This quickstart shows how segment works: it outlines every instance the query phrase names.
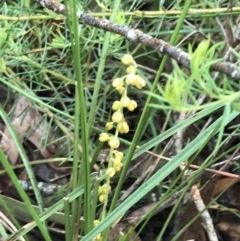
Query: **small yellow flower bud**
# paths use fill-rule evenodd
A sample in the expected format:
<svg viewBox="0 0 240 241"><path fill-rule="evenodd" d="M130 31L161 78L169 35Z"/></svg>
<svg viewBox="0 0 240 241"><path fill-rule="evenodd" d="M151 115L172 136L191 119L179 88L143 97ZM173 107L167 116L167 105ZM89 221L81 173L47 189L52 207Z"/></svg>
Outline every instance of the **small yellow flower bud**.
<svg viewBox="0 0 240 241"><path fill-rule="evenodd" d="M146 83L145 80L138 75L137 74L137 79L135 83L136 84L137 82L140 86L145 87Z"/></svg>
<svg viewBox="0 0 240 241"><path fill-rule="evenodd" d="M107 133L101 133L99 139L100 142L104 142L108 141L110 137L109 136Z"/></svg>
<svg viewBox="0 0 240 241"><path fill-rule="evenodd" d="M141 84L139 82L135 82L134 85L137 89L142 89L143 88Z"/></svg>
<svg viewBox="0 0 240 241"><path fill-rule="evenodd" d="M121 103L123 107L127 107L129 104L131 100L129 97L125 96L126 97L121 98Z"/></svg>
<svg viewBox="0 0 240 241"><path fill-rule="evenodd" d="M101 194L103 190L103 186L99 186L98 191L99 196Z"/></svg>
<svg viewBox="0 0 240 241"><path fill-rule="evenodd" d="M114 163L114 168L116 172L120 171L123 165L121 164L123 163Z"/></svg>
<svg viewBox="0 0 240 241"><path fill-rule="evenodd" d="M122 165L122 158L118 157L116 157L113 162L115 167L116 166Z"/></svg>
<svg viewBox="0 0 240 241"><path fill-rule="evenodd" d="M107 130L111 130L113 127L113 122L108 122L105 127L106 127Z"/></svg>
<svg viewBox="0 0 240 241"><path fill-rule="evenodd" d="M122 159L122 158L117 156L116 158L115 156L114 163L121 163Z"/></svg>
<svg viewBox="0 0 240 241"><path fill-rule="evenodd" d="M102 202L104 202L106 195L100 195L99 197L99 201Z"/></svg>
<svg viewBox="0 0 240 241"><path fill-rule="evenodd" d="M127 75L128 74L132 73L136 74L136 67L134 66L129 66L126 70Z"/></svg>
<svg viewBox="0 0 240 241"><path fill-rule="evenodd" d="M119 147L120 143L119 139L115 137L114 137L110 138L110 140L108 142L108 144L111 148L116 149Z"/></svg>
<svg viewBox="0 0 240 241"><path fill-rule="evenodd" d="M102 236L103 235L99 234L92 240L95 241L101 241L102 240Z"/></svg>
<svg viewBox="0 0 240 241"><path fill-rule="evenodd" d="M123 113L119 112L114 112L112 116L112 120L113 122L117 122L117 123L122 121L124 118Z"/></svg>
<svg viewBox="0 0 240 241"><path fill-rule="evenodd" d="M118 131L121 133L128 133L129 131L129 127L126 121L122 121L124 122L119 122L117 126Z"/></svg>
<svg viewBox="0 0 240 241"><path fill-rule="evenodd" d="M107 192L109 193L111 190L111 186L104 184L106 187Z"/></svg>
<svg viewBox="0 0 240 241"><path fill-rule="evenodd" d="M94 220L93 223L94 227L95 227L101 222L98 220Z"/></svg>
<svg viewBox="0 0 240 241"><path fill-rule="evenodd" d="M125 88L123 87L119 87L121 88L115 88L118 90L119 94L123 94L125 90Z"/></svg>
<svg viewBox="0 0 240 241"><path fill-rule="evenodd" d="M101 186L98 188L98 194L100 195L104 194L108 194L111 190L111 187L109 185L105 184Z"/></svg>
<svg viewBox="0 0 240 241"><path fill-rule="evenodd" d="M131 100L130 103L127 108L128 108L129 111L133 111L137 106L137 102L133 100Z"/></svg>
<svg viewBox="0 0 240 241"><path fill-rule="evenodd" d="M108 168L106 171L106 175L110 176L108 177L113 177L115 175L115 171L114 168L110 167L112 168Z"/></svg>
<svg viewBox="0 0 240 241"><path fill-rule="evenodd" d="M116 88L123 85L123 79L121 78L117 78L113 80L112 85L115 89Z"/></svg>
<svg viewBox="0 0 240 241"><path fill-rule="evenodd" d="M131 73L127 75L126 78L126 83L127 85L131 85L135 82L137 78L135 74L133 73Z"/></svg>
<svg viewBox="0 0 240 241"><path fill-rule="evenodd" d="M123 122L123 126L122 129L123 127L123 132L121 133L128 133L129 131L129 124L128 126L127 122Z"/></svg>
<svg viewBox="0 0 240 241"><path fill-rule="evenodd" d="M108 194L111 190L111 186L110 186L106 184L105 184L101 187L103 187L103 194Z"/></svg>
<svg viewBox="0 0 240 241"><path fill-rule="evenodd" d="M134 63L133 57L129 54L125 54L122 58L121 60L124 65L132 65L130 64Z"/></svg>
<svg viewBox="0 0 240 241"><path fill-rule="evenodd" d="M114 101L112 105L112 109L114 110L118 110L121 105L121 102L119 101Z"/></svg>
<svg viewBox="0 0 240 241"><path fill-rule="evenodd" d="M122 159L124 155L124 153L119 151L118 150L115 154L117 158L118 157Z"/></svg>

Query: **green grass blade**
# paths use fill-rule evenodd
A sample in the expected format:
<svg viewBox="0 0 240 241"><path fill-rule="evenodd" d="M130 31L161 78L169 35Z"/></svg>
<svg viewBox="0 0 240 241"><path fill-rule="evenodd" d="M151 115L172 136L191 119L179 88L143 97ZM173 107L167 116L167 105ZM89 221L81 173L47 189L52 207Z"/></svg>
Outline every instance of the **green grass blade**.
<svg viewBox="0 0 240 241"><path fill-rule="evenodd" d="M35 221L42 234L46 241L51 241L47 228L40 220L38 215L34 208L33 208L31 203L27 195L20 184L19 184L18 180L7 159L2 150L1 148L0 151L0 159L3 166L7 172L13 183L19 194L27 207L29 212Z"/></svg>
<svg viewBox="0 0 240 241"><path fill-rule="evenodd" d="M75 91L75 98L74 133L74 157L73 170L72 191L82 184L83 184L85 192L84 193L84 232L87 233L91 229L92 225L91 217L91 213L90 182L90 168L88 148L89 144L89 139L87 125L87 118L86 103L82 78L82 65L80 44L79 37L79 23L77 15L77 4L78 4L76 0L70 0L70 10L71 14L67 16L69 19L69 25L71 34L72 50L73 57L74 63L74 68L76 75L77 83ZM81 201L77 199L73 201L72 208L72 213L74 216L72 225L74 226L79 220L81 211L79 205ZM78 146L80 141L82 144L81 168L79 172L79 155ZM80 127L81 125L81 140L79 138L79 133Z"/></svg>

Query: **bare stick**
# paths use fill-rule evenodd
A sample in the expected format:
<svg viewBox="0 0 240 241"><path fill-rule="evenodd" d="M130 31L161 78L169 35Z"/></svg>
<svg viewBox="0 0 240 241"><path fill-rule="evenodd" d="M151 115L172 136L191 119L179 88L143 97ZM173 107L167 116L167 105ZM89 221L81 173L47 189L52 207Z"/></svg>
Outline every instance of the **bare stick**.
<svg viewBox="0 0 240 241"><path fill-rule="evenodd" d="M204 226L205 229L208 235L210 241L218 241L217 235L215 231L213 223L210 215L204 204L199 191L196 185L195 184L192 188L191 192L192 194L193 200L198 211L201 212L201 216Z"/></svg>

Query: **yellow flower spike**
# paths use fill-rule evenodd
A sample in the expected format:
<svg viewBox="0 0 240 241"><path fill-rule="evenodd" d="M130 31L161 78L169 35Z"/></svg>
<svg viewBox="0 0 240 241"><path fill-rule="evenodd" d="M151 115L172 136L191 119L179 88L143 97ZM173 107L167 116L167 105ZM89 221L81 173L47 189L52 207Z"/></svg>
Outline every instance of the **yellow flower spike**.
<svg viewBox="0 0 240 241"><path fill-rule="evenodd" d="M118 110L121 105L121 102L119 101L114 101L112 105L112 109L114 110Z"/></svg>
<svg viewBox="0 0 240 241"><path fill-rule="evenodd" d="M121 78L117 78L113 80L112 85L114 88L120 87L123 86L123 79Z"/></svg>
<svg viewBox="0 0 240 241"><path fill-rule="evenodd" d="M127 75L128 74L132 73L136 74L136 67L134 66L129 66L126 70Z"/></svg>
<svg viewBox="0 0 240 241"><path fill-rule="evenodd" d="M113 122L108 122L105 126L107 130L111 130L112 129L114 125L113 126Z"/></svg>
<svg viewBox="0 0 240 241"><path fill-rule="evenodd" d="M114 137L110 138L110 140L108 142L108 144L111 148L116 149L119 147L120 143L119 139L115 137Z"/></svg>
<svg viewBox="0 0 240 241"><path fill-rule="evenodd" d="M115 169L111 167L106 170L106 175L110 176L108 177L113 177L115 174Z"/></svg>
<svg viewBox="0 0 240 241"><path fill-rule="evenodd" d="M125 80L127 85L133 85L133 84L137 79L136 75L133 73L131 73L127 75Z"/></svg>
<svg viewBox="0 0 240 241"><path fill-rule="evenodd" d="M108 134L106 133L101 133L99 139L100 142L105 142L109 141L110 138Z"/></svg>
<svg viewBox="0 0 240 241"><path fill-rule="evenodd" d="M121 62L125 65L130 65L136 62L134 60L133 58L130 54L126 54L122 57Z"/></svg>
<svg viewBox="0 0 240 241"><path fill-rule="evenodd" d="M133 111L136 107L137 109L137 102L133 100L131 100L130 103L127 108L128 108L129 111Z"/></svg>
<svg viewBox="0 0 240 241"><path fill-rule="evenodd" d="M131 99L128 97L126 96L121 98L121 103L123 107L127 107L130 103Z"/></svg>
<svg viewBox="0 0 240 241"><path fill-rule="evenodd" d="M114 112L112 116L112 121L117 123L121 122L124 118L123 113L121 112Z"/></svg>

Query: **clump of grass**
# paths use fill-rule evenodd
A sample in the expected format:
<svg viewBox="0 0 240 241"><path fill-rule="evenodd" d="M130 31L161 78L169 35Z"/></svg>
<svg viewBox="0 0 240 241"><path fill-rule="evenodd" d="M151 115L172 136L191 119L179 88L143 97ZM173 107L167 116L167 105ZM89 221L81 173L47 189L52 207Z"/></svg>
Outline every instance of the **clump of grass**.
<svg viewBox="0 0 240 241"><path fill-rule="evenodd" d="M33 208L26 194L18 184L17 178L3 153L0 152L1 162L11 178L34 221L23 227L19 226L10 236L15 240L31 231L37 225L45 240L51 240L47 224L43 222L56 214L62 221L60 210L64 210L65 222L66 240L109 240L108 232L112 224L129 211L141 199L157 187L162 199L157 202L155 208L144 215L136 225L141 231L148 222L157 207L179 190L188 191L195 179L203 173L205 169L218 161L218 155L226 156L232 151L224 149L224 145L239 128L238 124L226 133L226 127L232 125L234 118L238 117L239 101L238 84L222 74L215 80L209 69L210 65L222 58L224 43L211 44L223 38L218 31L214 34L215 22L213 13L208 13L207 22L203 15L191 15L186 11L190 8L207 8L206 3L202 2L186 1L183 6L181 1L173 1L157 7L176 8L181 9L181 15L167 15L160 18L150 11L140 17L134 10L140 7L138 2L100 1L94 6L86 1L80 4L73 0L64 2L70 11L64 18L29 1L3 3L2 8L2 26L0 30L0 80L14 92L27 97L35 104L37 110L46 115L55 132L56 140L66 146L60 153L65 160L70 160L73 167L66 190L68 194L46 210L42 204L40 194L35 191L39 207L38 212ZM187 72L173 62L151 50L139 45L133 45L122 37L79 23L75 13L79 10L87 9L103 17L110 16L110 20L127 25L136 24L140 30L155 36L160 36L173 45L183 40L181 47L191 55L191 72ZM170 158L169 152L164 153L169 139L184 131L188 127L193 124L201 129L206 121L209 125L197 134L185 145L185 138L181 140L183 144L179 150L173 146L172 160L166 163L159 157L159 168L121 204L117 206L118 199L131 162L135 158L154 148L156 154L163 153ZM22 144L11 125L11 119L2 107L0 112L5 124L9 126L29 175L34 176L31 166ZM205 158L198 171L182 182L185 170L178 171L181 164L190 165L203 150ZM97 157L102 148L102 141L106 141L110 147L106 171L100 171ZM157 240L161 240L171 219L176 214L179 201L168 214L168 218L158 235ZM131 130L127 120L138 105L139 113ZM110 188L112 179L120 172L117 185ZM185 118L177 122L173 114L184 113ZM123 55L122 62L128 66L126 74L122 77L124 68L119 62ZM196 28L185 21L188 17L195 20ZM125 143L127 147L123 151L118 149L120 142ZM10 235L1 227L1 235L6 238ZM138 104L130 96L131 92L138 97ZM128 234L118 234L122 240L127 239ZM116 92L112 87L118 91L121 97L116 101ZM114 127L115 134L106 133L106 129L110 131ZM218 8L218 3L210 3L212 7ZM193 35L192 39L187 39L195 30L197 34ZM132 91L131 84L139 89ZM123 111L125 107L129 110L127 115ZM199 98L204 96L204 101L200 103ZM166 67L170 67L171 71L165 71ZM134 134L129 136L129 129ZM225 15L219 13L220 18ZM210 32L211 36L205 36Z"/></svg>

